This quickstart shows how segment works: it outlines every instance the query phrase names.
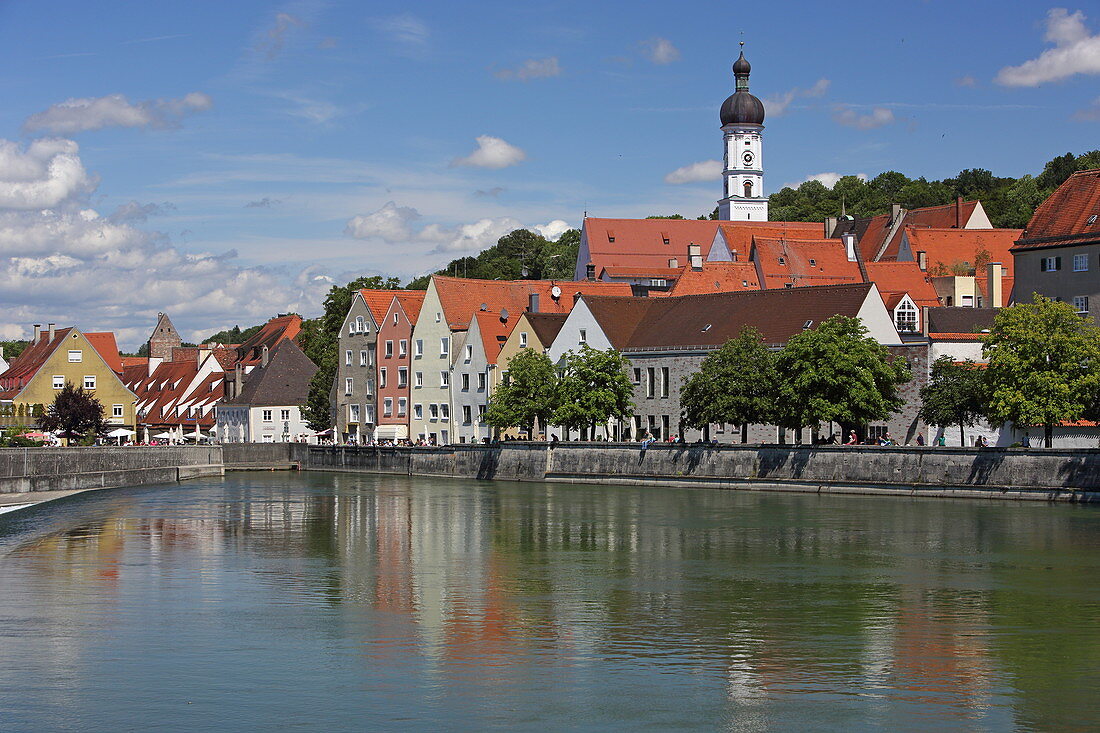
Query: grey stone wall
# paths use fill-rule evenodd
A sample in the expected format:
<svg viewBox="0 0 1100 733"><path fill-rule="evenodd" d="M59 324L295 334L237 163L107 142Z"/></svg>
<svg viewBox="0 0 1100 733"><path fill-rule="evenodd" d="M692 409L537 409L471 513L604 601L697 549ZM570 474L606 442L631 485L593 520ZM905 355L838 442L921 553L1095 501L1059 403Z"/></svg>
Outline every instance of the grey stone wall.
<svg viewBox="0 0 1100 733"><path fill-rule="evenodd" d="M68 448L0 448L0 493L17 493L37 491L60 491L159 483L207 475L221 475L223 471L222 446L167 446L112 448L108 447Z"/></svg>

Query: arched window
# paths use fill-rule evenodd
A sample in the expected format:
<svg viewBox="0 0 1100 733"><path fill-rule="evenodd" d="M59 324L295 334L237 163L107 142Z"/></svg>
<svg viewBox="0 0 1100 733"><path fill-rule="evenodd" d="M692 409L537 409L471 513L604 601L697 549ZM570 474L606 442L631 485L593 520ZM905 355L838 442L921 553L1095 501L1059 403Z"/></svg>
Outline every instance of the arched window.
<svg viewBox="0 0 1100 733"><path fill-rule="evenodd" d="M752 185L751 181L745 181L743 185L744 189L744 195L747 199L752 197Z"/></svg>
<svg viewBox="0 0 1100 733"><path fill-rule="evenodd" d="M363 316L356 317L356 331L362 333L365 329L365 322Z"/></svg>

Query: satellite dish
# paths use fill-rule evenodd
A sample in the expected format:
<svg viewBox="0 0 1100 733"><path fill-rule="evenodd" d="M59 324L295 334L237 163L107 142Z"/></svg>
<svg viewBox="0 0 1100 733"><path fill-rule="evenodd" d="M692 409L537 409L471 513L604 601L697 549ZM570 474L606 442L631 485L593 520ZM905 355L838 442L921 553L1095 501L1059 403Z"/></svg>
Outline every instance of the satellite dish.
<svg viewBox="0 0 1100 733"><path fill-rule="evenodd" d="M500 318L502 322L508 320L509 315L507 309L502 309L500 313Z"/></svg>
<svg viewBox="0 0 1100 733"><path fill-rule="evenodd" d="M562 291L560 287L555 284L551 289L551 295L554 300L561 298Z"/></svg>

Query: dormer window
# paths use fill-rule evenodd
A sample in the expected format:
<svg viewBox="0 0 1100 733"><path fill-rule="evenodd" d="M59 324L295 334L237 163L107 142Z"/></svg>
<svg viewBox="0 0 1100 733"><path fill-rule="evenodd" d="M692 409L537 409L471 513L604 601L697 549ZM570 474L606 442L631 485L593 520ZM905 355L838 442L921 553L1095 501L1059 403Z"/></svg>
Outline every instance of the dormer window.
<svg viewBox="0 0 1100 733"><path fill-rule="evenodd" d="M708 323L701 330L702 332L706 332L708 331L712 328L712 324Z"/></svg>
<svg viewBox="0 0 1100 733"><path fill-rule="evenodd" d="M809 261L809 265L812 267L816 267L816 260L811 258Z"/></svg>
<svg viewBox="0 0 1100 733"><path fill-rule="evenodd" d="M778 257L778 264L780 265L784 265L786 264L785 259L785 257L780 256L782 257Z"/></svg>
<svg viewBox="0 0 1100 733"><path fill-rule="evenodd" d="M669 237L665 236L662 241L663 241L663 244L668 245L670 244L670 240Z"/></svg>
<svg viewBox="0 0 1100 733"><path fill-rule="evenodd" d="M1088 225L1092 225L1096 223L1098 218L1098 214L1092 214L1088 219L1086 223Z"/></svg>

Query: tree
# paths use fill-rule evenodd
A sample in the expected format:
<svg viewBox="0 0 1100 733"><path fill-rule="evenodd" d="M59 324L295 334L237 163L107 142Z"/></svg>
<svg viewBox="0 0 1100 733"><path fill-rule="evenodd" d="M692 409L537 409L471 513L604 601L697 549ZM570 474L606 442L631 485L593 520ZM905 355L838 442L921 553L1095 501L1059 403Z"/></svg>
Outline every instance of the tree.
<svg viewBox="0 0 1100 733"><path fill-rule="evenodd" d="M535 425L544 431L558 406L557 385L557 376L551 361L544 353L525 348L509 361L506 380L495 389L485 414L485 423L499 431L513 427L524 427L532 437L535 433Z"/></svg>
<svg viewBox="0 0 1100 733"><path fill-rule="evenodd" d="M30 343L28 341L13 340L9 341L0 341L0 356L9 362L20 355Z"/></svg>
<svg viewBox="0 0 1100 733"><path fill-rule="evenodd" d="M105 429L104 412L102 406L92 393L86 391L81 387L74 387L72 383L67 382L37 421L38 426L43 430L52 432L61 431L70 437L79 436L93 436Z"/></svg>
<svg viewBox="0 0 1100 733"><path fill-rule="evenodd" d="M988 361L985 377L987 386L987 415L993 423L1010 421L1019 426L1043 425L1045 447L1051 447L1054 424L1081 419L1093 406L1100 387L1100 330L1089 319L1080 317L1068 303L1052 301L1036 293L1033 303L1020 303L1000 311L989 334L983 338L983 352Z"/></svg>
<svg viewBox="0 0 1100 733"><path fill-rule="evenodd" d="M982 372L973 361L968 360L960 364L955 362L949 356L942 356L933 363L928 384L921 388L920 393L922 404L918 414L919 418L929 424L945 428L959 424L961 444L966 446L965 427L975 424L982 416L984 411L983 393L984 383Z"/></svg>
<svg viewBox="0 0 1100 733"><path fill-rule="evenodd" d="M912 377L905 360L891 358L887 349L870 337L859 319L836 315L821 323L816 329L804 331L792 337L777 358L776 367L779 378L779 393L777 401L778 424L796 429L835 421L843 426L862 426L873 420L883 420L901 407L903 401L897 388Z"/></svg>
<svg viewBox="0 0 1100 733"><path fill-rule="evenodd" d="M699 370L688 379L681 393L681 403L684 413L684 421L692 427L703 429L711 424L728 423L739 425L771 422L775 413L776 382L775 356L764 344L760 332L750 327L742 330L737 338L727 341L721 348L707 356L702 362Z"/></svg>
<svg viewBox="0 0 1100 733"><path fill-rule="evenodd" d="M601 351L584 344L579 351L568 351L565 356L565 367L560 377L558 389L559 405L552 418L553 423L571 429L591 428L593 437L597 424L606 424L609 419L625 419L633 412L633 386L627 374L628 360L613 348Z"/></svg>

